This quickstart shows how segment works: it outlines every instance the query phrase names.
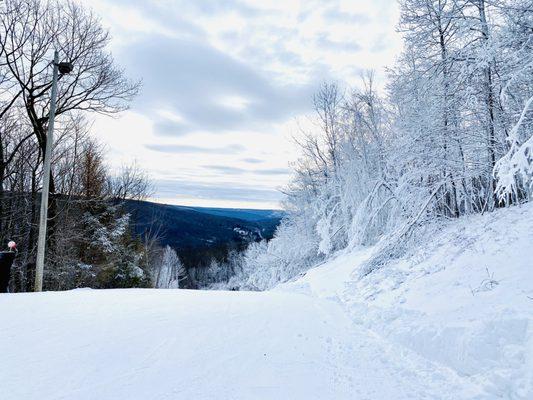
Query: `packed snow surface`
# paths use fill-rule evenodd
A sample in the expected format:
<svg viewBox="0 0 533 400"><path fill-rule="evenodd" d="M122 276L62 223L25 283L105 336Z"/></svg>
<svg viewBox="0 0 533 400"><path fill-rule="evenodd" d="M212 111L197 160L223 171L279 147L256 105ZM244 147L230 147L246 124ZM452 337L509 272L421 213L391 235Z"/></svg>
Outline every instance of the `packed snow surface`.
<svg viewBox="0 0 533 400"><path fill-rule="evenodd" d="M454 399L533 399L533 207L529 205L457 221L430 230L424 242L401 258L362 278L359 272L374 249L348 249L300 278L266 293L174 290L78 290L67 292L0 295L0 396L1 400L50 399Z"/></svg>

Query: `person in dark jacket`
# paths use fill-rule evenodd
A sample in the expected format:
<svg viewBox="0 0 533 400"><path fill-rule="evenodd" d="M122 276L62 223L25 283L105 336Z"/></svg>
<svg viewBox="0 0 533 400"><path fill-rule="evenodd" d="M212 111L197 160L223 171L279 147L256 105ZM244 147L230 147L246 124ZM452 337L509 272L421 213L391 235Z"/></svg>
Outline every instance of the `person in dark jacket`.
<svg viewBox="0 0 533 400"><path fill-rule="evenodd" d="M8 291L9 284L11 272L11 268L12 264L17 252L16 243L11 240L8 244L9 250L0 252L0 293L7 293Z"/></svg>

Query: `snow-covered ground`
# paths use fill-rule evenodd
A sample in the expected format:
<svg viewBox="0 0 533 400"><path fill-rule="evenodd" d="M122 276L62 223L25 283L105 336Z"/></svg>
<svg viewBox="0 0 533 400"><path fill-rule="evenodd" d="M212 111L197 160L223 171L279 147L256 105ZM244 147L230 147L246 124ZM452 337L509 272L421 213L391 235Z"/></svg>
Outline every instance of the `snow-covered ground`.
<svg viewBox="0 0 533 400"><path fill-rule="evenodd" d="M412 350L427 359L456 372L460 376L478 384L484 390L481 398L498 399L533 399L533 203L484 215L477 215L451 222L446 226L438 225L426 232L425 239L407 255L364 277L359 278L364 262L371 256L373 249L346 251L327 263L310 271L299 281L282 285L279 289L337 300L351 316L356 325L368 328L393 345Z"/></svg>
<svg viewBox="0 0 533 400"><path fill-rule="evenodd" d="M358 273L374 249L347 250L297 280L264 293L172 290L80 290L58 293L0 295L0 399L5 400L44 399L455 399L533 399L533 209L532 204L487 215L467 218L430 232L420 246L404 257L361 279Z"/></svg>

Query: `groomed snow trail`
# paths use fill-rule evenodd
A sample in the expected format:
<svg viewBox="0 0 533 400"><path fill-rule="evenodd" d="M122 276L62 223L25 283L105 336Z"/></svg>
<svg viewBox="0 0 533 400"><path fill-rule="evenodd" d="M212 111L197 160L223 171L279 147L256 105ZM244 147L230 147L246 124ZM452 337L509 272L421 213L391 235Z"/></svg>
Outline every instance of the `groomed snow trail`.
<svg viewBox="0 0 533 400"><path fill-rule="evenodd" d="M77 290L72 292L0 295L0 383L2 400L100 399L323 399L465 399L482 398L476 386L445 368L434 364L401 347L393 347L364 328L354 324L337 302L315 296L279 291L258 293L173 290Z"/></svg>

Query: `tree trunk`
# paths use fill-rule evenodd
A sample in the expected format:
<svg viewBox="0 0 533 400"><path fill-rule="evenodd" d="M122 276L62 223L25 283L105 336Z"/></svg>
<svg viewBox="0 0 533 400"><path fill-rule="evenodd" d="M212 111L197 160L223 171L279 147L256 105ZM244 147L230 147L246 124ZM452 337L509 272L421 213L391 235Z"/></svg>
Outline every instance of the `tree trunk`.
<svg viewBox="0 0 533 400"><path fill-rule="evenodd" d="M491 209L498 206L499 202L495 193L496 187L496 183L493 177L493 170L496 163L496 144L495 121L495 100L493 82L494 71L495 67L493 57L484 69L484 82L483 87L486 106L487 118L487 145L488 167L488 190L492 191L491 201L489 205ZM485 0L478 0L477 4L481 26L482 41L487 48L490 40L490 34L486 14L486 7Z"/></svg>

